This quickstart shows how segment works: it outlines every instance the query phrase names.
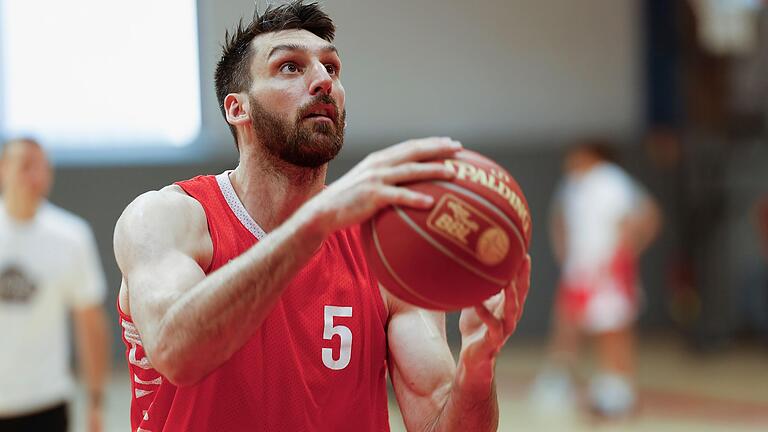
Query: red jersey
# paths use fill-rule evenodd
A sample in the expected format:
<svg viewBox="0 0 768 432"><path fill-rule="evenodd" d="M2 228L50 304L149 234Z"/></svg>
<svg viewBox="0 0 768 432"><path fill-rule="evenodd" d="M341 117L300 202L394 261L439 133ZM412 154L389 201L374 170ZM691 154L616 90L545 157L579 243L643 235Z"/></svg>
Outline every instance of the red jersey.
<svg viewBox="0 0 768 432"><path fill-rule="evenodd" d="M131 426L133 431L222 431L389 431L385 376L387 351L385 330L386 312L377 284L364 259L358 226L332 234L290 283L264 322L243 347L209 375L195 385L176 387L156 371L145 356L140 336L130 317L119 311L132 382ZM207 275L253 246L265 234L250 217L232 189L227 172L218 176L203 176L177 183L188 194L201 203L206 213L209 231L213 244L213 257Z"/></svg>

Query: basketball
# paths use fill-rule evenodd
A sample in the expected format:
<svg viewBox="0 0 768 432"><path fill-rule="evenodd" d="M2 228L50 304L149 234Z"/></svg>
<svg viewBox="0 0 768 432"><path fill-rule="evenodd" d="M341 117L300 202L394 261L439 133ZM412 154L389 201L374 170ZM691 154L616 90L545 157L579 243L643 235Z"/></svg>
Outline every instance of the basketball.
<svg viewBox="0 0 768 432"><path fill-rule="evenodd" d="M527 202L518 184L507 171L490 159L470 150L461 150L453 158L440 161L457 173L453 181L428 181L409 184L404 187L433 196L435 205L429 210L390 206L380 211L363 226L363 243L368 262L383 287L402 300L423 308L448 311L478 304L505 288L513 278L527 253L531 234L531 220Z"/></svg>

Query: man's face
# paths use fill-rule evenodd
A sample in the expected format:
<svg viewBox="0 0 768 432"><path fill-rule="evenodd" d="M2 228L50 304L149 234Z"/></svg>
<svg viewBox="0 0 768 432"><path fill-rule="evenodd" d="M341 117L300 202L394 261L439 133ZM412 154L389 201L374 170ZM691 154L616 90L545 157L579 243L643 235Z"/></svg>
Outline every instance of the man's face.
<svg viewBox="0 0 768 432"><path fill-rule="evenodd" d="M52 172L44 151L37 145L20 141L9 143L4 155L0 161L0 183L2 187L3 193L10 193L32 201L39 201L48 195L52 180Z"/></svg>
<svg viewBox="0 0 768 432"><path fill-rule="evenodd" d="M341 62L335 48L328 42L307 31L301 30L290 30L261 35L253 40L252 83L248 97L249 111L256 136L270 153L282 160L296 166L314 168L321 166L335 157L343 145L345 122L345 93L340 81Z"/></svg>

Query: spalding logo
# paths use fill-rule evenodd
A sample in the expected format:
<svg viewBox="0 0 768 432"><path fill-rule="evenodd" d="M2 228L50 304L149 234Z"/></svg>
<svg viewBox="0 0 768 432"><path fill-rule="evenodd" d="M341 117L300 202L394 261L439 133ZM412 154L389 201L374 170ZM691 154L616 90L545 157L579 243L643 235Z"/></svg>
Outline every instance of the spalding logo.
<svg viewBox="0 0 768 432"><path fill-rule="evenodd" d="M446 192L434 208L427 220L428 227L434 232L447 239L475 257L485 265L493 266L503 261L509 251L509 239L506 233L494 222L471 205L452 194Z"/></svg>
<svg viewBox="0 0 768 432"><path fill-rule="evenodd" d="M504 200L508 202L517 214L522 224L525 233L529 233L531 224L530 217L525 205L520 197L508 185L511 181L508 175L502 172L495 170L488 172L481 168L460 160L445 160L444 164L456 172L457 179L470 181L474 183L480 184L500 195Z"/></svg>

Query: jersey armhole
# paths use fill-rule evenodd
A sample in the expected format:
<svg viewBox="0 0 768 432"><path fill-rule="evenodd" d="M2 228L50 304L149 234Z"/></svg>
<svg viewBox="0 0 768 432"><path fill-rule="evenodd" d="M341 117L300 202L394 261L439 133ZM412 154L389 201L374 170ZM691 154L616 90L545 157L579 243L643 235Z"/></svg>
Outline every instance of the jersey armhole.
<svg viewBox="0 0 768 432"><path fill-rule="evenodd" d="M208 232L212 245L212 251L210 260L207 266L203 270L206 275L208 275L213 267L215 262L217 262L219 252L218 243L218 238L217 233L211 223L212 218L207 207L187 190L184 186L183 182L177 182L173 184L178 186L186 195L198 202L201 207L203 208L206 220L206 224Z"/></svg>
<svg viewBox="0 0 768 432"><path fill-rule="evenodd" d="M379 284L377 279L371 270L368 267L369 278L372 288L376 292L372 293L374 298L374 302L376 305L376 309L378 313L382 323L384 324L385 330L388 324L389 316L388 309L384 301L382 290Z"/></svg>

